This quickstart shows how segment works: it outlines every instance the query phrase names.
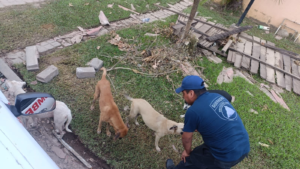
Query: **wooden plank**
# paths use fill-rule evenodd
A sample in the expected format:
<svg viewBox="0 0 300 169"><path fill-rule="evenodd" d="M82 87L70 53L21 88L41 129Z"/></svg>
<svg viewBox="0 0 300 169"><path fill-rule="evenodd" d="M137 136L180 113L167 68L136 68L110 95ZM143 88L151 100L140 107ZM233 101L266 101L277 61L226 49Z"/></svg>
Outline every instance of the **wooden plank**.
<svg viewBox="0 0 300 169"><path fill-rule="evenodd" d="M205 33L213 26L211 26L207 24L203 24L198 30L204 33ZM210 21L207 23L209 23L214 25L215 23Z"/></svg>
<svg viewBox="0 0 300 169"><path fill-rule="evenodd" d="M233 51L229 50L227 58L227 62L232 63Z"/></svg>
<svg viewBox="0 0 300 169"><path fill-rule="evenodd" d="M267 66L268 66L274 69L284 73L292 77L293 78L298 79L296 80L300 80L300 77L294 75L288 72L283 70L280 68L278 68L272 65L267 63L268 62L263 62L258 59L252 57L252 56L244 54L243 52L238 51L235 49L231 47L228 49L231 50L242 55L246 55L246 56L250 57L250 58L260 62L266 65Z"/></svg>
<svg viewBox="0 0 300 169"><path fill-rule="evenodd" d="M293 78L293 90L296 94L300 95L300 80ZM294 61L296 60L292 59L292 74L298 77L300 77L299 73L298 66Z"/></svg>
<svg viewBox="0 0 300 169"><path fill-rule="evenodd" d="M266 79L266 65L262 63L260 63L260 74L261 78ZM262 46L261 45L260 60L264 62L266 61L266 47ZM266 42L265 40L261 40L261 43L266 43Z"/></svg>
<svg viewBox="0 0 300 169"><path fill-rule="evenodd" d="M239 53L235 53L235 57L234 66L238 68L242 67L241 66L242 59L242 55ZM242 52L244 51L245 43L246 43L245 39L241 38L238 39L241 41L236 44L236 49L237 51Z"/></svg>
<svg viewBox="0 0 300 169"><path fill-rule="evenodd" d="M244 55L243 56L241 66L246 69L249 69L250 67L250 63L251 59L248 57ZM244 53L248 55L252 55L252 42L248 41L246 41L244 51ZM251 38L252 40L252 36L247 35L249 37L247 38Z"/></svg>
<svg viewBox="0 0 300 169"><path fill-rule="evenodd" d="M284 54L282 54L283 60L283 66L285 71L289 73L291 73L291 58L288 56ZM285 75L285 86L286 90L291 91L292 89L292 77L286 74Z"/></svg>
<svg viewBox="0 0 300 169"><path fill-rule="evenodd" d="M275 65L275 51L269 48L267 48L266 59L266 63L267 63L273 66ZM271 83L275 83L275 70L272 68L268 66L266 66L266 71L267 73L266 80ZM272 43L268 41L267 43L273 46L275 44L272 44Z"/></svg>
<svg viewBox="0 0 300 169"><path fill-rule="evenodd" d="M281 87L285 88L285 82L284 73L281 72L277 70L274 72L276 73L276 77L277 85ZM275 52L275 66L279 68L283 69L283 61L281 53L277 52Z"/></svg>
<svg viewBox="0 0 300 169"><path fill-rule="evenodd" d="M252 56L257 59L259 59L261 51L261 46L259 44L255 43L253 43L253 49ZM259 62L252 59L251 61L251 65L250 72L254 74L257 74L258 72L259 66ZM253 36L253 40L256 41L260 42L260 38Z"/></svg>
<svg viewBox="0 0 300 169"><path fill-rule="evenodd" d="M217 34L224 33L224 31L220 29L215 28L217 29L216 30L213 35ZM207 45L208 47L214 45L212 44L216 42L211 42L207 41ZM226 27L224 25L220 24L216 24L216 25L222 27ZM228 47L229 47L229 46L228 45Z"/></svg>

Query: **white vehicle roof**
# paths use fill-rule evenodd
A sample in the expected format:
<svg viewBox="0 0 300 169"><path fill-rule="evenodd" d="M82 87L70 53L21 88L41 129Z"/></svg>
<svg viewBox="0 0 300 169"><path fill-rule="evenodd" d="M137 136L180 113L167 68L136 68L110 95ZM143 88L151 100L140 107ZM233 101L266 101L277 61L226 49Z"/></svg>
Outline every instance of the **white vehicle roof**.
<svg viewBox="0 0 300 169"><path fill-rule="evenodd" d="M0 168L3 169L59 169L57 165L54 162L46 153L28 132L18 120L11 112L4 103L8 104L8 101L0 90Z"/></svg>

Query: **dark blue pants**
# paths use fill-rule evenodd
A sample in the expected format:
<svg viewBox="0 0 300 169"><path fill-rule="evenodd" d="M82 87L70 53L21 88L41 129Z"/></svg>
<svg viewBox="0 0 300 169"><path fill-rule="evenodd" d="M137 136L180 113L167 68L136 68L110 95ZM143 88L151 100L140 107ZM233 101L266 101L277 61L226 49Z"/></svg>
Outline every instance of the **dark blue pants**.
<svg viewBox="0 0 300 169"><path fill-rule="evenodd" d="M186 162L181 161L178 165L171 169L229 169L237 164L243 160L248 154L248 153L244 155L237 160L232 162L223 162L218 160L213 156L208 148L205 144L202 144L194 149L190 154L190 156L186 157Z"/></svg>

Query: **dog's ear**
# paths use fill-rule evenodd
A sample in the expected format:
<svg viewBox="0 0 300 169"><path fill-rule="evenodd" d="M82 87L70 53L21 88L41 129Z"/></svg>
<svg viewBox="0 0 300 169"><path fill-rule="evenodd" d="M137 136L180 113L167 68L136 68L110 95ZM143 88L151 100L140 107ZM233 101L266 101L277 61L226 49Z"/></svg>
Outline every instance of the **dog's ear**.
<svg viewBox="0 0 300 169"><path fill-rule="evenodd" d="M174 125L168 130L174 130L174 133L178 128L178 126Z"/></svg>
<svg viewBox="0 0 300 169"><path fill-rule="evenodd" d="M115 135L114 140L115 140L119 138L120 136L120 132L119 132Z"/></svg>

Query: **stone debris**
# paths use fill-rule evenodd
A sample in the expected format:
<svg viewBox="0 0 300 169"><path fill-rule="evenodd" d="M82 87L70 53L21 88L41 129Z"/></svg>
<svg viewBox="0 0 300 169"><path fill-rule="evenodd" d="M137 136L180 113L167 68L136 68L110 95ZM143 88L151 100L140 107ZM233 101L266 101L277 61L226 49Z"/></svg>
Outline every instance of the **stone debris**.
<svg viewBox="0 0 300 169"><path fill-rule="evenodd" d="M95 69L92 67L80 67L76 68L76 74L77 78L94 78L95 76Z"/></svg>
<svg viewBox="0 0 300 169"><path fill-rule="evenodd" d="M106 29L102 28L98 33L96 36L98 36L98 37L106 34L110 32Z"/></svg>
<svg viewBox="0 0 300 169"><path fill-rule="evenodd" d="M54 49L57 47L58 47L62 45L58 42L52 39L39 43L36 44L38 52L41 53Z"/></svg>
<svg viewBox="0 0 300 169"><path fill-rule="evenodd" d="M248 82L253 85L253 82L252 84L251 80L248 79L241 71L237 70L235 70L234 78L235 77L240 77L244 79Z"/></svg>
<svg viewBox="0 0 300 169"><path fill-rule="evenodd" d="M289 108L280 95L278 96L275 92L275 91L271 89L271 93L277 102L283 107L289 111L291 110Z"/></svg>
<svg viewBox="0 0 300 169"><path fill-rule="evenodd" d="M85 65L89 66L94 67L94 68L97 72L103 65L103 61L97 58L94 58Z"/></svg>
<svg viewBox="0 0 300 169"><path fill-rule="evenodd" d="M277 102L273 96L268 89L264 87L260 87L260 90L264 92L270 99L276 103L277 103Z"/></svg>
<svg viewBox="0 0 300 169"><path fill-rule="evenodd" d="M25 48L26 56L26 66L27 70L35 70L39 69L38 59L39 57L39 53L36 46L29 46Z"/></svg>
<svg viewBox="0 0 300 169"><path fill-rule="evenodd" d="M45 70L44 70L37 75L36 78L37 80L41 82L46 83L50 82L53 78L59 74L58 68L53 65L48 66Z"/></svg>
<svg viewBox="0 0 300 169"><path fill-rule="evenodd" d="M9 52L11 53L6 54L5 59L7 59L9 63L13 65L16 64L21 64L25 62L25 52L23 51L12 51L14 52Z"/></svg>
<svg viewBox="0 0 300 169"><path fill-rule="evenodd" d="M222 70L217 78L217 82L218 84L222 84L223 82L226 83L231 83L233 80L234 73L232 68L231 67L229 68L223 67L223 70Z"/></svg>
<svg viewBox="0 0 300 169"><path fill-rule="evenodd" d="M103 25L109 25L109 22L107 18L103 12L104 11L100 11L99 16L99 20L102 26Z"/></svg>

